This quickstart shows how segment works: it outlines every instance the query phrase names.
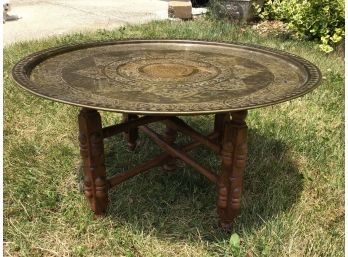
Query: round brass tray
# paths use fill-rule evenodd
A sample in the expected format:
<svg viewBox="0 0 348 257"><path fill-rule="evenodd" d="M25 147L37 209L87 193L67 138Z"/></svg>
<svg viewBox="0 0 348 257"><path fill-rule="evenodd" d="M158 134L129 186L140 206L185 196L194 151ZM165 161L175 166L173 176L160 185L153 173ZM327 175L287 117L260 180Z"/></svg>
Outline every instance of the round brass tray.
<svg viewBox="0 0 348 257"><path fill-rule="evenodd" d="M35 53L19 61L14 67L12 73L16 82L25 89L42 97L69 104L103 110L128 113L177 115L192 114L214 113L241 110L271 105L298 97L312 90L319 84L321 77L320 71L316 66L304 59L288 53L264 47L249 45L186 40L130 40L126 41L118 41L96 42L52 48Z"/></svg>

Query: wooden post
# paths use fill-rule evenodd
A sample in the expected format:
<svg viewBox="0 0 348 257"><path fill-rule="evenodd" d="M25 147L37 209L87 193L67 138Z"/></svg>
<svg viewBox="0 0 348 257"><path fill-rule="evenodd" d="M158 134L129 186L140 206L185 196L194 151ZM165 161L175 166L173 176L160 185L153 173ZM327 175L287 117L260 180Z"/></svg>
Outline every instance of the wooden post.
<svg viewBox="0 0 348 257"><path fill-rule="evenodd" d="M214 132L218 133L218 143L221 144L222 142L224 132L224 128L225 120L229 118L230 114L228 113L217 113L219 114L215 114L214 119Z"/></svg>
<svg viewBox="0 0 348 257"><path fill-rule="evenodd" d="M138 138L138 128L134 128L127 130L124 134L126 139L128 143L129 149L133 151L136 147L136 143ZM132 114L123 114L123 122L129 122L127 121L133 120L138 118L138 115Z"/></svg>
<svg viewBox="0 0 348 257"><path fill-rule="evenodd" d="M175 142L177 134L177 131L169 125L167 123L164 131L164 135L163 137L165 142L169 144L173 144ZM168 171L172 171L176 169L176 162L175 158L170 158L167 163L163 165L163 168Z"/></svg>
<svg viewBox="0 0 348 257"><path fill-rule="evenodd" d="M231 229L234 218L240 214L242 189L243 174L246 166L247 148L247 126L245 122L247 111L231 112L232 120L229 118L225 120L224 131L224 135L222 145L222 154L221 172L218 181L218 195L217 208L220 219L219 224L223 229Z"/></svg>
<svg viewBox="0 0 348 257"><path fill-rule="evenodd" d="M104 160L104 147L103 142L101 118L98 112L92 109L82 108L78 116L79 130L80 152L82 159L82 164L84 176L84 186L83 191L90 204L91 208L96 215L103 215L105 214L108 202L108 192L109 186L107 181Z"/></svg>

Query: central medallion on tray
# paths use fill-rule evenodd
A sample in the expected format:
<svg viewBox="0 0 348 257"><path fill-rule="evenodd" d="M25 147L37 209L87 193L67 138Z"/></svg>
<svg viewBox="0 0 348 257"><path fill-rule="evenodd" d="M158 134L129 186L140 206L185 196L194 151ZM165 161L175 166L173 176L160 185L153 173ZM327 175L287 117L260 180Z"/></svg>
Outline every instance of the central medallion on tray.
<svg viewBox="0 0 348 257"><path fill-rule="evenodd" d="M143 82L159 84L162 89L167 83L171 84L180 82L183 83L194 83L206 80L209 80L217 76L222 73L226 74L227 70L222 67L220 68L212 65L208 62L202 60L201 62L191 59L193 56L184 56L180 58L168 55L167 58L159 58L159 56L152 56L152 58L133 58L132 60L112 62L105 67L105 74L110 78L117 81L125 79L132 81L134 80ZM192 57L189 60L188 57Z"/></svg>
<svg viewBox="0 0 348 257"><path fill-rule="evenodd" d="M148 76L158 78L169 78L173 79L181 77L185 77L190 75L198 70L194 67L186 65L182 65L173 63L154 63L156 64L152 64L144 66L139 68L139 72L141 72Z"/></svg>

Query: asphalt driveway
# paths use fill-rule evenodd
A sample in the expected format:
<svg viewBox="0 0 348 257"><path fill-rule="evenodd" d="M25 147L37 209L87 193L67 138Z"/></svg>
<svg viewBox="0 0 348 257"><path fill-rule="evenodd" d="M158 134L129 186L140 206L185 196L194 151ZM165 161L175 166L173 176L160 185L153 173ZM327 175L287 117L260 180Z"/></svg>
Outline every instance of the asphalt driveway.
<svg viewBox="0 0 348 257"><path fill-rule="evenodd" d="M72 0L11 0L12 11L9 14L15 14L23 18L16 21L9 21L3 24L4 42L5 46L18 41L37 39L53 35L58 35L73 32L78 32L89 31L99 29L110 29L129 24L134 24L146 22L151 20L168 19L168 0Z"/></svg>

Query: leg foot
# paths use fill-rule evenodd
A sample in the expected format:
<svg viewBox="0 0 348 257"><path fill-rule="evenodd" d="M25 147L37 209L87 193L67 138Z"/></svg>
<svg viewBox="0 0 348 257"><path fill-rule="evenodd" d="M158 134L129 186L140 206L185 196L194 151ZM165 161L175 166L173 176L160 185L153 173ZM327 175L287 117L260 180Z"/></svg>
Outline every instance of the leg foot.
<svg viewBox="0 0 348 257"><path fill-rule="evenodd" d="M92 109L82 108L78 117L79 127L80 155L81 153L84 179L83 180L83 191L90 204L91 208L96 215L101 215L105 214L108 202L108 184L106 178L106 174L104 162L104 149L102 133L101 117L97 111Z"/></svg>
<svg viewBox="0 0 348 257"><path fill-rule="evenodd" d="M233 220L240 214L243 175L246 163L247 147L247 126L245 122L247 111L231 112L232 120L229 118L225 120L221 156L222 154L221 172L218 181L218 197L217 208L220 219L219 224L223 229L231 229Z"/></svg>
<svg viewBox="0 0 348 257"><path fill-rule="evenodd" d="M231 232L233 227L233 223L231 222L225 222L219 221L218 223L218 227L222 230L227 232Z"/></svg>

